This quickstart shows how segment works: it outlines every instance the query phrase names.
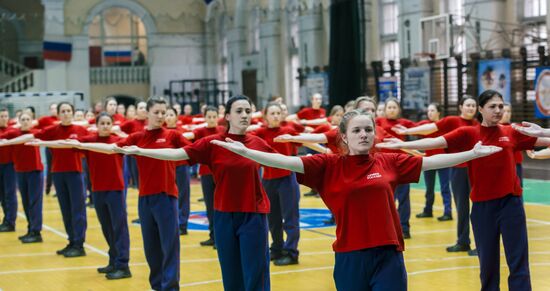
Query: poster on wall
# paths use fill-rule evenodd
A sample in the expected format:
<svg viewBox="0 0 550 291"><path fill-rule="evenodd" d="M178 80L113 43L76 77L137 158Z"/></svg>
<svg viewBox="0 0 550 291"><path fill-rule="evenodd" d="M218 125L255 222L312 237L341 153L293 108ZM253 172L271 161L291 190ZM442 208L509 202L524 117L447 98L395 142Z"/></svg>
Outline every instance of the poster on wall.
<svg viewBox="0 0 550 291"><path fill-rule="evenodd" d="M304 84L301 91L302 94L301 99L303 105L309 104L310 97L317 92L323 96L323 104L329 104L328 89L328 73L324 72L321 73L316 73L308 74L305 79Z"/></svg>
<svg viewBox="0 0 550 291"><path fill-rule="evenodd" d="M535 84L535 116L538 118L550 118L550 67L536 67Z"/></svg>
<svg viewBox="0 0 550 291"><path fill-rule="evenodd" d="M401 102L403 109L412 110L420 110L425 111L430 101L431 88L430 69L429 67L412 67L404 69L402 98Z"/></svg>
<svg viewBox="0 0 550 291"><path fill-rule="evenodd" d="M378 94L378 102L385 102L385 100L391 97L397 98L398 89L397 82L397 77L393 76L391 77L380 77L378 80L379 87Z"/></svg>
<svg viewBox="0 0 550 291"><path fill-rule="evenodd" d="M494 90L500 93L503 97L506 104L511 102L511 59L497 59L495 60L484 60L479 62L478 69L478 95L487 90Z"/></svg>

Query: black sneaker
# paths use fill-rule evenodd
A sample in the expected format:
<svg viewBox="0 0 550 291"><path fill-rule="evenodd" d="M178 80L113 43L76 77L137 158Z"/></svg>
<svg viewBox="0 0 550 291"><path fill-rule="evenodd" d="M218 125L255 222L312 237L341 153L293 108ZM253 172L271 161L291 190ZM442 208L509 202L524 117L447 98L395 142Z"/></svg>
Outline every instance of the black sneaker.
<svg viewBox="0 0 550 291"><path fill-rule="evenodd" d="M471 246L467 245L456 244L452 246L446 248L447 252L465 252L470 251L470 247Z"/></svg>
<svg viewBox="0 0 550 291"><path fill-rule="evenodd" d="M197 201L200 202L204 202L205 201L204 198L198 198Z"/></svg>
<svg viewBox="0 0 550 291"><path fill-rule="evenodd" d="M270 260L273 261L274 261L284 258L285 256L282 252L278 252L270 251Z"/></svg>
<svg viewBox="0 0 550 291"><path fill-rule="evenodd" d="M106 276L107 279L112 280L127 278L131 278L132 276L131 272L130 272L129 268L124 268L122 269L116 269L111 272L107 273Z"/></svg>
<svg viewBox="0 0 550 291"><path fill-rule="evenodd" d="M108 266L98 268L97 271L99 273L106 274L114 271L115 269L113 265L106 265Z"/></svg>
<svg viewBox="0 0 550 291"><path fill-rule="evenodd" d="M23 243L36 243L43 242L43 240L40 233L38 232L34 232L27 236L22 238L21 241Z"/></svg>
<svg viewBox="0 0 550 291"><path fill-rule="evenodd" d="M432 218L433 216L433 214L432 213L422 212L418 214L417 213L416 218Z"/></svg>
<svg viewBox="0 0 550 291"><path fill-rule="evenodd" d="M1 224L0 227L0 232L14 232L15 230L15 226L8 224Z"/></svg>
<svg viewBox="0 0 550 291"><path fill-rule="evenodd" d="M67 252L71 247L72 249L72 245L70 244L67 245L67 246L62 249L56 251L56 254L59 255L64 255L66 251Z"/></svg>
<svg viewBox="0 0 550 291"><path fill-rule="evenodd" d="M437 218L438 221L452 221L453 219L451 215L444 215L442 216Z"/></svg>
<svg viewBox="0 0 550 291"><path fill-rule="evenodd" d="M469 256L478 256L478 252L477 249L471 249L473 250L469 250L468 253Z"/></svg>
<svg viewBox="0 0 550 291"><path fill-rule="evenodd" d="M187 235L188 233L187 228L183 227L180 226L179 229L179 235Z"/></svg>
<svg viewBox="0 0 550 291"><path fill-rule="evenodd" d="M77 247L76 246L69 248L64 254L63 253L64 257L69 258L77 257L86 256L86 253L83 247Z"/></svg>
<svg viewBox="0 0 550 291"><path fill-rule="evenodd" d="M133 224L140 224L140 219L138 218L133 220L130 222Z"/></svg>
<svg viewBox="0 0 550 291"><path fill-rule="evenodd" d="M201 241L200 244L202 246L213 246L215 245L215 241L211 238L207 239L209 240Z"/></svg>
<svg viewBox="0 0 550 291"><path fill-rule="evenodd" d="M274 265L279 266L284 266L298 264L298 258L293 258L292 256L288 255L286 255L281 258L274 260Z"/></svg>
<svg viewBox="0 0 550 291"><path fill-rule="evenodd" d="M403 231L403 238L406 239L410 239L411 237L410 232L408 231Z"/></svg>
<svg viewBox="0 0 550 291"><path fill-rule="evenodd" d="M29 232L28 231L25 235L21 236L18 237L19 240L21 240L26 237L32 234Z"/></svg>

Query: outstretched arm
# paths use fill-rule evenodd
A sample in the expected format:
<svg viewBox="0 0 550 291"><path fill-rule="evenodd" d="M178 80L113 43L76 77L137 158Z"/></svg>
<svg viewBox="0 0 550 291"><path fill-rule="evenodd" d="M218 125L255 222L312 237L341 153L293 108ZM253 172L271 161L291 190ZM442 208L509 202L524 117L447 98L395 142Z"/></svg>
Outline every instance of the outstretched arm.
<svg viewBox="0 0 550 291"><path fill-rule="evenodd" d="M129 147L115 148L116 152L128 155L138 155L153 158L155 159L173 161L186 160L190 159L187 153L183 148L175 148L153 149L148 149L142 148L135 146L127 146Z"/></svg>
<svg viewBox="0 0 550 291"><path fill-rule="evenodd" d="M550 146L550 138L545 138L539 137L536 142L535 145L535 146L546 147Z"/></svg>
<svg viewBox="0 0 550 291"><path fill-rule="evenodd" d="M446 168L454 166L474 159L484 157L498 152L502 150L502 147L492 146L484 146L479 142L477 142L472 150L457 153L447 154L441 154L423 158L422 169L423 171L435 169Z"/></svg>
<svg viewBox="0 0 550 291"><path fill-rule="evenodd" d="M380 148L393 149L413 149L420 150L439 149L443 149L448 147L447 141L442 136L435 138L426 138L418 140L405 142L400 140L396 138L384 139L385 142L376 144L376 147Z"/></svg>
<svg viewBox="0 0 550 291"><path fill-rule="evenodd" d="M316 119L310 119L312 120L303 119L299 121L302 125L307 125L311 126L312 125L314 126L323 124L328 122L327 119L328 118L320 118Z"/></svg>
<svg viewBox="0 0 550 291"><path fill-rule="evenodd" d="M550 159L550 148L546 148L548 149L545 149L537 151L530 151L532 150L526 151L528 156L532 159Z"/></svg>
<svg viewBox="0 0 550 291"><path fill-rule="evenodd" d="M296 136L286 134L275 137L274 140L276 142L284 142L305 143L327 143L328 141L325 135L326 134L316 133L311 133L303 134L303 133Z"/></svg>
<svg viewBox="0 0 550 291"><path fill-rule="evenodd" d="M438 131L438 129L435 123L428 123L422 125L410 128L408 128L402 125L397 125L392 128L393 131L400 135L428 135L430 134Z"/></svg>
<svg viewBox="0 0 550 291"><path fill-rule="evenodd" d="M19 136L19 137L7 140L0 141L0 146L5 146L21 144L25 143L34 139L34 135L32 134L26 134Z"/></svg>
<svg viewBox="0 0 550 291"><path fill-rule="evenodd" d="M525 135L536 137L550 137L550 129L546 129L536 124L528 122L522 122L522 125L512 124L513 128L521 133Z"/></svg>
<svg viewBox="0 0 550 291"><path fill-rule="evenodd" d="M303 147L304 146L311 149L316 151L320 153L329 153L329 149L317 143L303 143Z"/></svg>
<svg viewBox="0 0 550 291"><path fill-rule="evenodd" d="M226 142L221 141L217 140L212 140L211 143L224 148L235 153L247 158L255 161L265 166L289 170L295 172L304 173L304 167L303 163L301 159L297 157L284 155L275 153L268 153L260 151L247 148L245 145L239 142L226 138Z"/></svg>
<svg viewBox="0 0 550 291"><path fill-rule="evenodd" d="M72 148L75 146L70 145L71 141L72 140L62 140L44 141L39 139L35 139L25 143L25 145L30 146L43 146L51 148ZM79 141L74 140L77 142Z"/></svg>

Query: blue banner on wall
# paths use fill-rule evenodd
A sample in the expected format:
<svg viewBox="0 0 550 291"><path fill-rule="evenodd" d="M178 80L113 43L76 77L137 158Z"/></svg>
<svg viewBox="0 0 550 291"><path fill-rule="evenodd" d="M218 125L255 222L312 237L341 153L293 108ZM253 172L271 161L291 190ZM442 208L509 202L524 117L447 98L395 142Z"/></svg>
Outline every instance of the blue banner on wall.
<svg viewBox="0 0 550 291"><path fill-rule="evenodd" d="M378 80L379 87L378 94L378 102L386 102L384 101L391 97L397 98L398 89L397 82L397 77L380 77Z"/></svg>
<svg viewBox="0 0 550 291"><path fill-rule="evenodd" d="M479 62L478 69L478 95L487 90L494 90L500 93L503 97L506 103L511 103L511 59L496 59L494 60L484 60Z"/></svg>
<svg viewBox="0 0 550 291"><path fill-rule="evenodd" d="M403 83L403 88L401 104L404 109L424 111L427 108L430 101L431 91L431 71L429 67L411 67L404 70Z"/></svg>
<svg viewBox="0 0 550 291"><path fill-rule="evenodd" d="M535 116L538 118L550 118L550 67L536 67L535 90L536 97L535 102Z"/></svg>

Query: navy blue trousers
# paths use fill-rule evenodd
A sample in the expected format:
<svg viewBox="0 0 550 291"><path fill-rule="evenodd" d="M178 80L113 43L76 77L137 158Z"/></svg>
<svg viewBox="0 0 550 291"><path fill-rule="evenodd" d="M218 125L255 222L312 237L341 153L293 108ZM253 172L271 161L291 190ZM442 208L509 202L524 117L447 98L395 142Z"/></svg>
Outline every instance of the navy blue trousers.
<svg viewBox="0 0 550 291"><path fill-rule="evenodd" d="M410 199L410 184L403 184L397 186L395 190L395 198L398 202L398 212L403 232L410 232L410 225L409 223L411 210Z"/></svg>
<svg viewBox="0 0 550 291"><path fill-rule="evenodd" d="M86 197L84 192L82 173L78 172L59 172L57 173L52 173L53 182L56 189L57 196L63 219L64 226L67 233L70 244L80 247L84 244L87 225L86 212Z"/></svg>
<svg viewBox="0 0 550 291"><path fill-rule="evenodd" d="M138 172L137 161L135 157L133 156L127 156L126 155L127 159L128 168L130 172L130 177L132 182L131 185L137 189L138 187L139 189L139 176Z"/></svg>
<svg viewBox="0 0 550 291"><path fill-rule="evenodd" d="M202 189L204 200L206 207L206 211L209 224L209 234L210 238L215 239L213 228L214 220L213 216L214 210L214 197L215 185L213 175L204 175L200 177Z"/></svg>
<svg viewBox="0 0 550 291"><path fill-rule="evenodd" d="M335 264L333 276L337 290L342 291L384 291L389 290L396 291L407 290L407 274L402 253L395 250L395 246L385 246L349 252L339 252L335 253Z"/></svg>
<svg viewBox="0 0 550 291"><path fill-rule="evenodd" d="M28 232L40 232L42 229L42 222L43 216L42 212L43 206L43 178L42 171L33 171L29 172L17 172L17 178L18 184L21 195L21 199L28 224Z"/></svg>
<svg viewBox="0 0 550 291"><path fill-rule="evenodd" d="M517 163L519 164L516 164L516 172L521 186L523 189L523 168L521 163Z"/></svg>
<svg viewBox="0 0 550 291"><path fill-rule="evenodd" d="M424 176L426 187L425 198L426 196L426 202L424 210L424 213L432 213L435 196L435 188L436 172L439 176L440 189L444 207L444 215L452 215L451 197L450 184L450 178L451 168L442 168L444 169L432 170L424 171Z"/></svg>
<svg viewBox="0 0 550 291"><path fill-rule="evenodd" d="M99 192L92 192L93 200L98 219L100 223L103 234L109 246L109 265L113 266L118 269L127 268L129 260L129 249L130 245L129 238L129 233L127 220L126 203L124 198L123 191L103 191Z"/></svg>
<svg viewBox="0 0 550 291"><path fill-rule="evenodd" d="M510 274L508 278L508 286L510 291L527 290L531 290L528 251L528 239L525 213L521 198L517 196L509 195L502 198L483 202L473 202L471 217L473 230L480 264L481 291L499 290L500 274L500 238L502 238L506 259L509 268Z"/></svg>
<svg viewBox="0 0 550 291"><path fill-rule="evenodd" d="M15 226L16 221L18 204L17 200L16 187L16 175L13 163L9 163L7 164L0 164L0 203L2 207L4 213L4 217L2 223L8 225Z"/></svg>
<svg viewBox="0 0 550 291"><path fill-rule="evenodd" d="M467 168L452 168L451 172L451 185L457 213L457 244L470 246L470 221L469 217L470 209L470 186Z"/></svg>
<svg viewBox="0 0 550 291"><path fill-rule="evenodd" d="M178 190L178 209L179 227L187 229L188 222L190 214L190 177L189 170L187 165L181 165L176 167L176 183Z"/></svg>
<svg viewBox="0 0 550 291"><path fill-rule="evenodd" d="M278 253L286 253L297 259L299 254L298 249L298 244L300 236L299 219L299 203L300 197L299 186L297 182L295 172L288 176L269 180L263 179L262 183L267 194L270 200L271 211L268 215L269 230L272 238L271 251ZM283 230L286 235L286 240L283 239Z"/></svg>
<svg viewBox="0 0 550 291"><path fill-rule="evenodd" d="M261 290L270 291L270 278L269 267L270 261L268 243L268 224L266 214L254 213L226 212L221 212L216 210L214 213L214 229L219 260L221 268L224 289L229 291L236 290L245 290L250 291Z"/></svg>
<svg viewBox="0 0 550 291"><path fill-rule="evenodd" d="M52 154L51 149L46 147L44 150L45 150L46 162L46 190L48 191L47 193L49 194L49 190L51 189L52 183L52 174L51 169L52 171Z"/></svg>
<svg viewBox="0 0 550 291"><path fill-rule="evenodd" d="M138 203L138 207L145 254L150 270L149 281L152 289L157 290L179 290L180 266L180 241L178 225L178 216L177 199L164 193L139 197Z"/></svg>
<svg viewBox="0 0 550 291"><path fill-rule="evenodd" d="M84 188L83 193L88 197L90 197L90 201L93 202L93 198L91 184L90 174L89 169L86 158L82 158L82 174L84 182L83 186Z"/></svg>

